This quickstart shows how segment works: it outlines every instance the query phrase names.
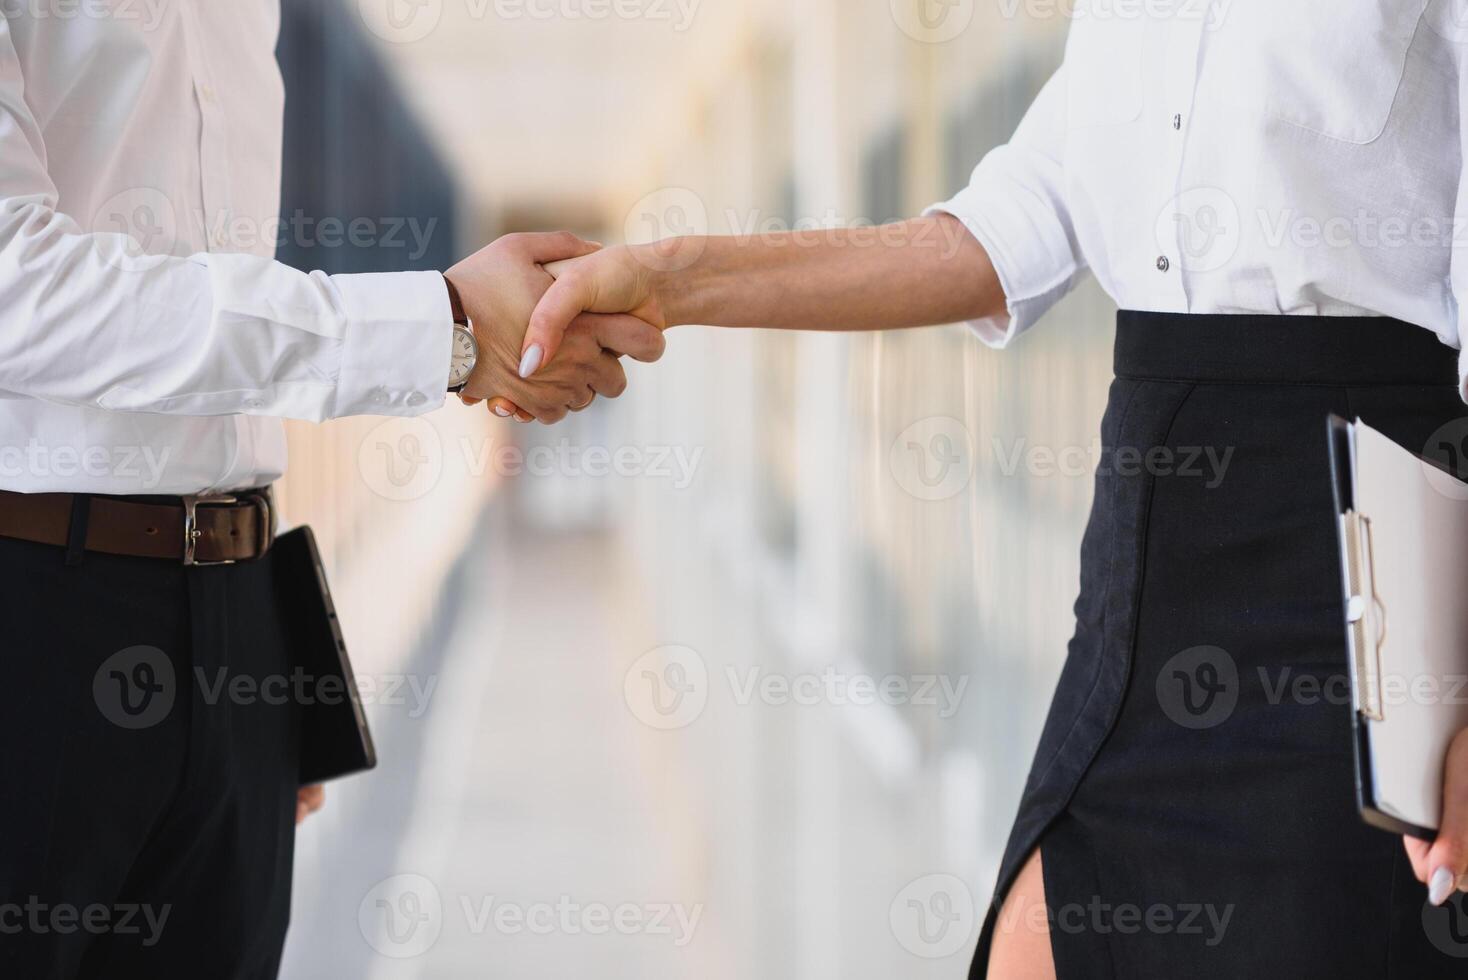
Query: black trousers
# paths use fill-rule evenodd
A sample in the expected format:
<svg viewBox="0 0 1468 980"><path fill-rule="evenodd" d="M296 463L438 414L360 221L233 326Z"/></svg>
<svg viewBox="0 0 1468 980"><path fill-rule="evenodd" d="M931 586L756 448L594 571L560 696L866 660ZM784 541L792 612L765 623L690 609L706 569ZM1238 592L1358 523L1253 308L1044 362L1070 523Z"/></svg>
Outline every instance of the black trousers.
<svg viewBox="0 0 1468 980"><path fill-rule="evenodd" d="M1366 826L1358 813L1339 554L1326 437L1328 414L1359 417L1408 448L1461 472L1468 416L1457 387L1457 355L1422 328L1386 319L1175 315L1122 312L1118 322L1115 381L1104 422L1094 507L1084 541L1077 625L1004 860L995 903L1036 848L1042 853L1052 950L1061 979L1313 977L1420 980L1468 977L1468 908L1460 895L1449 908L1426 908L1426 889L1414 879L1399 837ZM971 976L982 979L995 930L1025 929L1025 917L996 916L990 913Z"/></svg>
<svg viewBox="0 0 1468 980"><path fill-rule="evenodd" d="M0 712L0 977L28 980L148 977L268 978L277 974L289 913L297 764L297 711L279 685L291 672L268 559L236 566L189 568L163 561L90 554L69 567L61 548L0 539L0 675L5 697Z"/></svg>

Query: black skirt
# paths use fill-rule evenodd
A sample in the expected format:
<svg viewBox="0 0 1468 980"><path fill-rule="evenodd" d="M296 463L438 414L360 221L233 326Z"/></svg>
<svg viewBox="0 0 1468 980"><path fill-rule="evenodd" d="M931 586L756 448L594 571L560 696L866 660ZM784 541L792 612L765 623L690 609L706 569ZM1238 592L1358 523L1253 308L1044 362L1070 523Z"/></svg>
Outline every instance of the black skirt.
<svg viewBox="0 0 1468 980"><path fill-rule="evenodd" d="M1397 837L1365 826L1358 814L1340 576L1326 436L1328 414L1359 417L1416 452L1456 465L1468 423L1457 385L1456 353L1420 327L1378 318L1187 316L1123 312L1119 318L1115 362L1093 510L1083 544L1076 630L1025 791L970 977L983 979L995 929L1035 928L1031 909L999 917L1006 891L1036 847L1042 852L1049 928L1059 978L1461 978L1468 975L1468 908L1430 909Z"/></svg>

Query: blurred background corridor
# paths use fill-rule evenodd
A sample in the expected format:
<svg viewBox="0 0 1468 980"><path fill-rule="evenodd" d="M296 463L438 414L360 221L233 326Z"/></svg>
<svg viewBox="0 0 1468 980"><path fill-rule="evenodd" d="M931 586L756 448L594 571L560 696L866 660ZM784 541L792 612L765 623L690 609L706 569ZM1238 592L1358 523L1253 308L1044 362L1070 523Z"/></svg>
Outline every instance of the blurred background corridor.
<svg viewBox="0 0 1468 980"><path fill-rule="evenodd" d="M300 836L285 978L851 978L963 977L1070 629L1080 542L1110 364L1111 308L1088 284L1008 352L987 351L960 326L850 338L678 328L661 364L629 366L630 390L554 428L522 427L455 405L424 418L294 427L284 507L321 535L381 759L377 772L338 784ZM288 95L283 259L303 268L341 272L410 267L436 270L507 231L567 228L607 244L691 232L741 234L908 217L961 187L986 150L1004 141L1062 56L1068 4L1014 0L284 0L280 57Z"/></svg>

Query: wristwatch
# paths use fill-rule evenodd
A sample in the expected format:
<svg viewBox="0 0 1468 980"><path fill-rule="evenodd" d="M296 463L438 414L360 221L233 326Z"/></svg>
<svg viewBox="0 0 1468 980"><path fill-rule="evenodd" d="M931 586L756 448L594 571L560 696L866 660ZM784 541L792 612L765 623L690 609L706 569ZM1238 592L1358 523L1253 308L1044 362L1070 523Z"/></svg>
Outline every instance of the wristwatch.
<svg viewBox="0 0 1468 980"><path fill-rule="evenodd" d="M457 394L464 390L477 364L479 353L472 322L465 312L455 286L445 277L445 282L449 296L454 325L452 341L448 391Z"/></svg>

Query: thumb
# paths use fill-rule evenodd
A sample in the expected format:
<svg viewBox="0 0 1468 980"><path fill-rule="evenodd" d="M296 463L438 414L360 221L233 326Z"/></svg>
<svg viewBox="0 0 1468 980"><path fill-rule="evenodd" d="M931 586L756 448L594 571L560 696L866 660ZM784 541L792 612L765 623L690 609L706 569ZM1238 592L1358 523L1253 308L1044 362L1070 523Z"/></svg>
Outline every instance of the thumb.
<svg viewBox="0 0 1468 980"><path fill-rule="evenodd" d="M532 261L542 265L568 259L576 258L596 252L602 248L602 244L584 240L569 232L550 232L548 233L529 233L523 236L524 251Z"/></svg>
<svg viewBox="0 0 1468 980"><path fill-rule="evenodd" d="M531 316L525 335L519 374L521 378L529 378L542 366L553 359L568 328L574 319L591 305L594 291L590 278L570 271L557 279L542 296Z"/></svg>
<svg viewBox="0 0 1468 980"><path fill-rule="evenodd" d="M1429 874L1429 900L1434 905L1441 905L1463 884L1468 873L1468 728L1455 738L1447 756L1443 819L1439 833L1427 856L1426 866Z"/></svg>

